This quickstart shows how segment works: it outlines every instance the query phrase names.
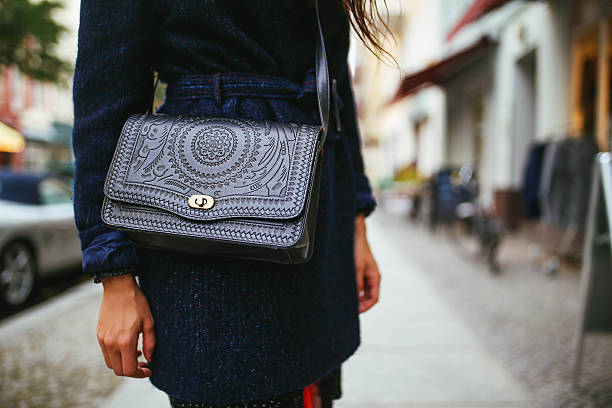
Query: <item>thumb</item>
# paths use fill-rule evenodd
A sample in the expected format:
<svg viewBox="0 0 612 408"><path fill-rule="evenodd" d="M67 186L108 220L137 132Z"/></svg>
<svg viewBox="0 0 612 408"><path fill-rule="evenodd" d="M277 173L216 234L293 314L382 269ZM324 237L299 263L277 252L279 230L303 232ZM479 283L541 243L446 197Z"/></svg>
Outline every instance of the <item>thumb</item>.
<svg viewBox="0 0 612 408"><path fill-rule="evenodd" d="M145 318L143 322L143 352L145 357L147 361L151 362L153 358L153 353L155 345L154 323L153 319L150 315L149 317Z"/></svg>

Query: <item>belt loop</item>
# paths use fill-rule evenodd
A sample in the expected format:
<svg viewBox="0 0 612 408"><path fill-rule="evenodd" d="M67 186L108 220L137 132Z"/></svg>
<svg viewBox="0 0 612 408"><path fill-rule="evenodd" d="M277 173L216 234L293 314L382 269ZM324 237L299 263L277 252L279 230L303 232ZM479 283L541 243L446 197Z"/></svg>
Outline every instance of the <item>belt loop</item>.
<svg viewBox="0 0 612 408"><path fill-rule="evenodd" d="M221 73L219 72L213 74L212 79L213 90L214 98L217 104L221 107L223 104L222 92Z"/></svg>

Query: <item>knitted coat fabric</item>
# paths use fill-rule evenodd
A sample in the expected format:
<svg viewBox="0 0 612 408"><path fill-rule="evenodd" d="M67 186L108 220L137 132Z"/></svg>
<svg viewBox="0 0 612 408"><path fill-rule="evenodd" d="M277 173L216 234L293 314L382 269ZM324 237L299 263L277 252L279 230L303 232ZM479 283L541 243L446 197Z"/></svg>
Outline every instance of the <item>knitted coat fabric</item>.
<svg viewBox="0 0 612 408"><path fill-rule="evenodd" d="M123 124L130 114L145 112L151 101L152 68L159 72L161 80L168 83L167 96L159 112L197 116L216 116L317 124L316 98L309 88L314 67L315 29L312 5L309 1L237 0L135 0L110 4L94 0L82 0L74 90L75 216L83 251L83 269L97 281L104 276L132 272L139 274L139 284L148 300L155 322L156 345L150 381L173 398L216 405L265 400L303 388L328 374L354 353L359 344L358 306L353 250L355 214L370 214L376 204L364 170L348 67L349 23L339 0L321 1L321 17L332 79L337 79L337 122L332 121L323 154L320 199L313 258L307 263L291 265L137 248L124 233L104 225L100 217L103 194L103 184ZM224 95L223 79L230 75L255 83L261 78L276 78L275 83L289 82L304 92L271 95L269 87L254 88L237 95ZM204 84L215 83L212 92Z"/></svg>

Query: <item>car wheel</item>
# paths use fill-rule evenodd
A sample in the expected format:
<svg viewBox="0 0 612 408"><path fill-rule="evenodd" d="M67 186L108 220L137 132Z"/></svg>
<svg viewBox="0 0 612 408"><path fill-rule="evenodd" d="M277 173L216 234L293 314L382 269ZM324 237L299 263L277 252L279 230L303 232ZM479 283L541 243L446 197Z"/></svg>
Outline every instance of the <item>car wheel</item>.
<svg viewBox="0 0 612 408"><path fill-rule="evenodd" d="M29 298L33 291L36 278L36 272L35 259L33 254L29 247L24 243L20 242L14 242L5 247L0 256L0 297L3 302L11 306L18 306L22 304Z"/></svg>

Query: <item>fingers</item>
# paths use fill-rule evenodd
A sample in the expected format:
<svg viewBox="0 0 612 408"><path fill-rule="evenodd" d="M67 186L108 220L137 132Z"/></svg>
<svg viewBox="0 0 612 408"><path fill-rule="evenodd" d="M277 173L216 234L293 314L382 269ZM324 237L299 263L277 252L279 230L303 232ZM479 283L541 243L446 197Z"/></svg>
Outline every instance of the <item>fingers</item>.
<svg viewBox="0 0 612 408"><path fill-rule="evenodd" d="M114 346L114 343L111 338L103 333L99 332L98 335L98 341L103 354L104 359L106 364L108 368L113 369L116 375L123 375L123 371L121 354L119 350Z"/></svg>
<svg viewBox="0 0 612 408"><path fill-rule="evenodd" d="M152 376L152 371L147 366L147 362L138 362L137 359L143 352L139 350L136 350L138 337L125 335L115 340L110 336L98 335L98 341L104 357L105 362L108 368L112 369L117 376L127 376L137 378L142 378Z"/></svg>
<svg viewBox="0 0 612 408"><path fill-rule="evenodd" d="M363 265L357 264L356 265L356 272L357 292L360 299L363 295L364 289L364 271L365 269Z"/></svg>
<svg viewBox="0 0 612 408"><path fill-rule="evenodd" d="M364 299L365 293L365 275L366 263L362 261L364 259L356 254L356 263L355 261L356 274L357 292L359 304L359 309L361 313L361 305Z"/></svg>
<svg viewBox="0 0 612 408"><path fill-rule="evenodd" d="M98 342L102 352L105 363L106 364L108 368L112 369L112 365L109 353L105 346L104 341L103 334L99 332L98 331L97 339L98 337Z"/></svg>
<svg viewBox="0 0 612 408"><path fill-rule="evenodd" d="M369 294L369 298L373 300L374 304L378 302L379 298L380 288L380 284L381 276L379 272L376 264L372 266L374 270L372 274L366 276L367 286Z"/></svg>
<svg viewBox="0 0 612 408"><path fill-rule="evenodd" d="M147 367L147 363L145 362L139 362L138 365L138 372L136 378L143 378L148 377L152 375L152 373L151 369Z"/></svg>
<svg viewBox="0 0 612 408"><path fill-rule="evenodd" d="M148 367L148 363L143 361L137 363L137 369L136 374L132 377L137 378L143 378L148 377L152 375L152 370ZM138 356L142 355L142 351L138 350L137 349L136 354Z"/></svg>
<svg viewBox="0 0 612 408"><path fill-rule="evenodd" d="M143 349L144 355L147 361L151 362L153 358L153 354L155 346L154 322L153 318L150 316L143 320Z"/></svg>
<svg viewBox="0 0 612 408"><path fill-rule="evenodd" d="M375 302L368 298L365 298L361 300L359 304L359 313L363 313L367 311L372 307L374 306Z"/></svg>
<svg viewBox="0 0 612 408"><path fill-rule="evenodd" d="M121 354L122 370L124 376L134 377L137 373L137 354L136 354L138 339L138 332L136 335L128 334L119 337L118 342L119 349Z"/></svg>
<svg viewBox="0 0 612 408"><path fill-rule="evenodd" d="M112 366L111 367L116 375L118 376L122 376L123 374L123 370L121 354L120 350L117 348L109 348L107 344L107 349L109 349L109 354L111 361Z"/></svg>
<svg viewBox="0 0 612 408"><path fill-rule="evenodd" d="M142 364L138 362L139 355L144 355L151 362L155 341L153 330L153 320L146 299L140 291L131 286L106 286L100 309L100 314L97 327L99 343L103 353L106 365L113 370L116 375L140 378L150 376L151 370L146 363ZM138 350L139 334L143 332L143 350Z"/></svg>
<svg viewBox="0 0 612 408"><path fill-rule="evenodd" d="M363 281L364 289L363 293L359 298L359 312L362 313L373 307L379 301L380 285L380 274L376 264L373 260L368 266L364 274Z"/></svg>

